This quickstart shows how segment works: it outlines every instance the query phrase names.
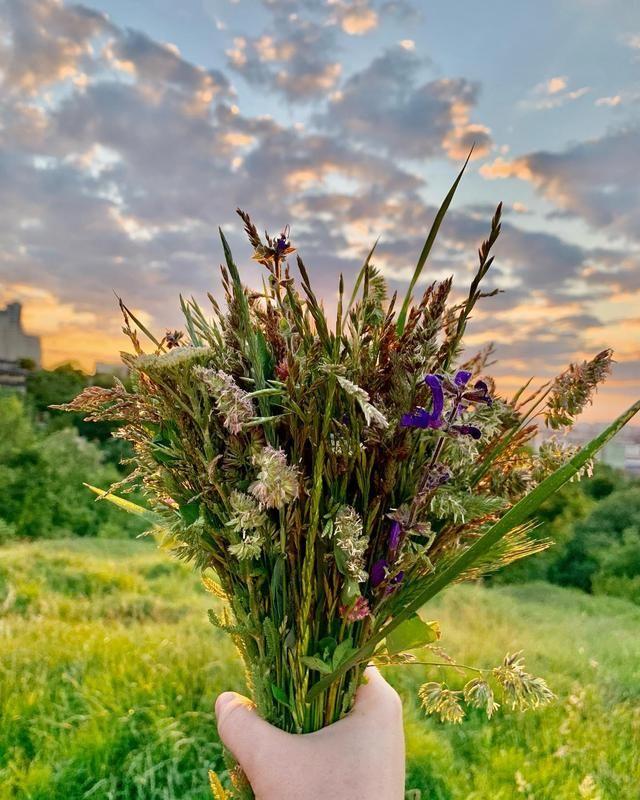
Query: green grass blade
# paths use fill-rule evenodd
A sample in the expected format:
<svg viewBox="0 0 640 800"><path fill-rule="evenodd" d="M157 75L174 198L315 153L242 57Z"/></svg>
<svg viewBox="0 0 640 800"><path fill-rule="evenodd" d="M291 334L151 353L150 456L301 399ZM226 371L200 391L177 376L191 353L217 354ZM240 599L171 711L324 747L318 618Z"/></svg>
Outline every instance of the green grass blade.
<svg viewBox="0 0 640 800"><path fill-rule="evenodd" d="M185 323L191 339L192 344L197 347L202 346L202 341L194 326L190 307L181 294L179 297L182 311L185 319Z"/></svg>
<svg viewBox="0 0 640 800"><path fill-rule="evenodd" d="M511 508L492 527L445 569L434 577L428 584L396 617L373 636L346 662L330 675L326 676L313 686L307 695L307 701L312 700L354 665L370 658L376 645L403 622L437 594L452 583L507 534L528 519L539 507L547 499L571 479L640 410L640 399L600 434L587 444L566 463L543 481L531 492Z"/></svg>
<svg viewBox="0 0 640 800"><path fill-rule="evenodd" d="M152 524L159 524L163 521L159 515L131 501L108 492L108 490L104 490L86 483L82 484L99 497L97 499L103 499L108 501L120 509L132 514L140 517Z"/></svg>
<svg viewBox="0 0 640 800"><path fill-rule="evenodd" d="M346 309L343 313L343 322L347 319L354 304L363 279L379 241L379 236L374 243L365 260L358 274Z"/></svg>
<svg viewBox="0 0 640 800"><path fill-rule="evenodd" d="M116 295L120 307L124 314L128 315L134 323L153 344L155 344L158 349L165 350L162 344L151 332L133 313L126 305L121 298Z"/></svg>
<svg viewBox="0 0 640 800"><path fill-rule="evenodd" d="M397 320L396 327L398 335L401 335L404 329L413 291L422 271L437 236L440 227L466 168L473 151L473 146L461 170L444 200L437 213L419 258L410 283L401 309Z"/></svg>

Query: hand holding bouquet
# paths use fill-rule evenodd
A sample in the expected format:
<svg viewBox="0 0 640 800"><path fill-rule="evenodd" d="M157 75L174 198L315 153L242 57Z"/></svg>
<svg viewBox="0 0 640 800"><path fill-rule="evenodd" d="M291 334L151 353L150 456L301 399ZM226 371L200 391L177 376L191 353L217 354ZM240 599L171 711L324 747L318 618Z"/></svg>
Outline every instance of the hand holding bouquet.
<svg viewBox="0 0 640 800"><path fill-rule="evenodd" d="M287 229L277 237L261 237L247 214L239 212L264 277L260 290L245 289L223 234L225 265L221 268L226 308L210 295L208 312L192 300L182 302L186 329L157 338L120 302L133 352L122 355L133 376L133 389L90 387L65 408L86 411L89 419L119 421L117 436L132 442L134 469L126 481L102 496L132 511L147 514L178 555L201 569L205 585L220 601L210 621L231 635L245 664L248 687L262 717L288 732L310 732L330 724L349 712L367 664L411 663L415 648L432 648L431 659L447 662L437 644L439 627L417 613L435 594L453 582L470 579L545 547L547 542L529 538L531 512L556 489L588 467L591 456L639 409L637 404L578 454L551 438L536 452L529 446L541 417L554 430L570 426L608 370L612 354L607 350L533 392L526 386L511 399L501 398L486 371L492 348L471 356L463 351L463 335L476 302L496 292L484 293L480 285L493 260L490 253L500 231L500 206L479 252L479 266L466 298L451 302L452 279L431 283L416 304L411 297L459 179L459 175L431 230L405 299L387 296L387 285L369 253L349 296L340 278L336 317L330 321L313 290L304 262L296 255L300 283L293 278L293 247ZM518 653L491 671L475 670L462 692L432 681L419 690L426 711L459 723L466 705L484 708L489 718L503 701L520 709L545 703L553 696L543 680L528 674ZM143 510L117 495L128 484L142 486L151 510ZM151 342L150 352L143 351L140 332Z"/></svg>

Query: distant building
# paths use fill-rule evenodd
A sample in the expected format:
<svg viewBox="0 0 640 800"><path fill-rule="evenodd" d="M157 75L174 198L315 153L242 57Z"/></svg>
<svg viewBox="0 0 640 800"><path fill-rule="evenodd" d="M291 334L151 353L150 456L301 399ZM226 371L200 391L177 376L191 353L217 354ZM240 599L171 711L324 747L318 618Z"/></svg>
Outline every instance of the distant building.
<svg viewBox="0 0 640 800"><path fill-rule="evenodd" d="M41 361L41 349L39 337L28 335L23 331L21 323L21 304L16 302L7 305L5 309L0 309L0 386L24 391L28 370L23 366L29 362L38 367Z"/></svg>
<svg viewBox="0 0 640 800"><path fill-rule="evenodd" d="M17 362L9 361L0 359L0 390L4 388L16 390L22 392L26 391L26 378L29 373L27 369L20 367Z"/></svg>
<svg viewBox="0 0 640 800"><path fill-rule="evenodd" d="M0 309L0 360L17 363L24 359L30 359L36 366L40 366L41 358L41 349L39 337L26 334L22 329L21 318L22 307L20 303L15 302L7 305L5 309Z"/></svg>
<svg viewBox="0 0 640 800"><path fill-rule="evenodd" d="M602 449L597 456L597 460L612 467L640 476L640 425L627 425L612 438ZM605 425L597 423L578 423L563 437L565 441L581 447L597 436L604 429ZM549 431L543 431L536 440L538 444L553 433Z"/></svg>

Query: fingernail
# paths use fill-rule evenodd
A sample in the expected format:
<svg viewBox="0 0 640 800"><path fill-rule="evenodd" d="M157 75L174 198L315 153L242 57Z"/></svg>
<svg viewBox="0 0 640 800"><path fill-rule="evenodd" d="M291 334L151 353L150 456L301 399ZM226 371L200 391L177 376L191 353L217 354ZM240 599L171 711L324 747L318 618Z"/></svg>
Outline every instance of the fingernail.
<svg viewBox="0 0 640 800"><path fill-rule="evenodd" d="M225 709L228 705L234 698L234 692L227 691L220 694L217 698L215 704L215 714L218 720L223 713Z"/></svg>

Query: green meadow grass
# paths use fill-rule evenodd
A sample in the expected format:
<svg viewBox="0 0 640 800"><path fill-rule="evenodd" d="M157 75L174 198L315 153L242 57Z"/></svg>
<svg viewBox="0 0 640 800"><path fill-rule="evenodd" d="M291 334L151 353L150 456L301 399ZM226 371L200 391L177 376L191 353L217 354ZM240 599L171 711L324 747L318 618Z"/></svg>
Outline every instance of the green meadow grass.
<svg viewBox="0 0 640 800"><path fill-rule="evenodd" d="M206 785L207 768L224 769L211 706L219 690L243 688L242 674L230 643L207 623L206 610L212 603L191 571L145 542L74 540L8 546L0 550L0 799L93 800L190 800L210 798ZM427 677L440 679L440 671L417 666L387 669L387 675L405 699L408 758L407 787L424 800L511 800L637 799L640 785L640 609L624 601L587 595L540 583L514 587L459 586L426 609L427 618L441 621L444 649L461 662L492 667L509 650L524 648L530 670L546 677L559 699L546 710L522 714L501 710L491 723L474 714L458 727L423 718L416 702L416 688ZM449 670L451 686L465 680Z"/></svg>

